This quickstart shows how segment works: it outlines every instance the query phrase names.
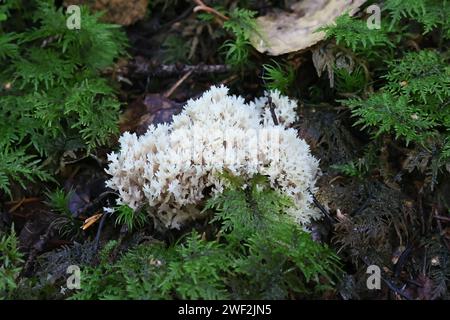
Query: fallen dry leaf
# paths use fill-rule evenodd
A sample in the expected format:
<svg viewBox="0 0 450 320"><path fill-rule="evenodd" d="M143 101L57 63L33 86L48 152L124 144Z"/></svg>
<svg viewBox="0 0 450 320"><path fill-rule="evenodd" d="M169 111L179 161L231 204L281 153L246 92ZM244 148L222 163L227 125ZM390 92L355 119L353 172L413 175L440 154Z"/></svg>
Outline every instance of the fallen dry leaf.
<svg viewBox="0 0 450 320"><path fill-rule="evenodd" d="M100 219L103 215L102 213L98 213L100 214L96 214L90 217L85 220L82 227L81 228L82 230L86 230L87 229Z"/></svg>
<svg viewBox="0 0 450 320"><path fill-rule="evenodd" d="M148 5L148 0L65 0L64 5L87 5L92 10L105 12L101 19L107 22L128 26L145 17Z"/></svg>
<svg viewBox="0 0 450 320"><path fill-rule="evenodd" d="M279 10L275 10L266 15L256 18L258 30L251 39L252 45L260 52L275 56L305 49L310 47L324 39L326 33L322 32L314 32L319 28L333 23L335 19L347 11L351 14L354 14L360 6L366 2L366 0L304 0L294 3L291 7L292 12Z"/></svg>
<svg viewBox="0 0 450 320"><path fill-rule="evenodd" d="M322 45L315 46L312 50L312 57L313 63L319 77L321 77L322 73L326 71L328 75L331 89L334 87L335 78L334 73L335 67L339 69L344 69L348 71L346 72L352 73L354 69L355 64L351 56L347 55L343 52L339 51L335 52L335 45L331 43L325 43Z"/></svg>
<svg viewBox="0 0 450 320"><path fill-rule="evenodd" d="M171 123L173 115L178 114L182 109L182 104L173 101L158 94L148 94L143 97L138 98L128 106L125 112L120 116L120 130L122 134L124 131L134 132L139 135L143 134L147 131L150 124Z"/></svg>

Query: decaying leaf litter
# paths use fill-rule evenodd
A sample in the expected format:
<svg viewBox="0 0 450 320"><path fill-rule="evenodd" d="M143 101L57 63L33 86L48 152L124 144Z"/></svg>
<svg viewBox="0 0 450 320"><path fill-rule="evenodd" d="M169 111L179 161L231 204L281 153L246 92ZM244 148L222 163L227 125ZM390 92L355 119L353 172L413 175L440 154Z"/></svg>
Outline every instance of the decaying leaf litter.
<svg viewBox="0 0 450 320"><path fill-rule="evenodd" d="M337 101L360 93L341 89L348 85L341 73L360 72L360 79L372 79L357 89L368 95L379 87L367 63L326 36L325 32L312 32L331 23L340 15L348 11L357 19L365 20L364 1L353 1L348 6L339 1L290 1L275 5L273 1L249 2L246 6L257 13L255 28L243 40L248 47L248 65L236 66L228 59L224 43L230 37L225 27L242 1L203 2L199 1L156 1L150 5L145 1L116 1L91 1L91 10L106 10L103 20L124 25L129 43L128 56L117 60L113 66L102 71L103 75L116 84L123 111L118 121L119 133L132 132L143 136L149 126L172 121L173 116L179 114L188 99L197 98L213 84L224 84L249 101L263 94L272 78L268 78L263 65L276 65L296 73L285 94L298 100L298 120L294 126L300 137L307 141L313 154L319 159L321 172L313 202L325 217L311 226L312 237L318 242L327 244L336 251L342 263L342 274L335 286L322 293L318 298L337 299L440 299L448 297L449 258L448 171L439 169L439 180L436 174L434 153L417 146L412 147L397 142L395 135L386 134L380 139L372 139L370 133L360 128L348 110ZM20 280L15 298L68 298L59 288L65 283L67 265L93 265L99 264L98 252L112 240L117 244L108 254L107 261L115 261L138 244L157 242L173 243L193 228L203 231L205 237L214 231L201 220L177 230L160 231L147 222L134 231L125 223L117 224L115 216L103 208L114 206L117 195L104 186L109 177L104 170L107 165L107 154L118 148L117 135L111 137L109 144L86 153L76 148L70 148L59 155L55 171L62 197L48 197L42 190L56 188L52 183L29 183L26 189L14 188L11 199L4 195L1 210L0 231L5 232L14 224L24 261L19 279L32 279L33 285ZM417 48L437 46L443 53L448 44L434 42L437 35L422 35L417 31L405 44ZM370 265L381 266L382 290L368 290L366 269ZM64 200L66 212L54 204ZM336 70L335 65L345 66Z"/></svg>

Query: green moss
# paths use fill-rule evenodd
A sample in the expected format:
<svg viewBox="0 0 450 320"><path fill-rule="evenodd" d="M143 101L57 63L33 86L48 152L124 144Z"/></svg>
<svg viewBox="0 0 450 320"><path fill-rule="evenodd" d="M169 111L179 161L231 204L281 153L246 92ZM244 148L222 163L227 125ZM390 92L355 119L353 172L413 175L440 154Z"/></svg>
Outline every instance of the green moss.
<svg viewBox="0 0 450 320"><path fill-rule="evenodd" d="M176 244L168 246L162 243L149 243L140 245L124 255L114 265L105 260L96 267L84 269L82 276L82 289L71 298L76 299L270 299L285 299L294 295L299 296L317 294L331 288L340 273L339 263L335 254L325 246L317 243L285 214L284 210L290 205L289 199L270 189L265 178L257 175L250 183L250 188L244 191L237 180L219 196L209 201L204 210L215 214L210 223L215 233L209 240L205 233L193 231L180 239Z"/></svg>
<svg viewBox="0 0 450 320"><path fill-rule="evenodd" d="M22 184L35 178L41 180L50 178L39 164L41 158L55 155L53 142L58 139L76 139L85 150L89 151L98 146L106 143L108 138L118 130L117 123L120 104L117 100L112 86L107 79L101 77L101 70L111 65L118 56L123 54L126 42L124 34L116 26L99 22L98 15L91 15L83 6L81 13L82 26L80 30L69 30L66 25L67 16L62 9L57 9L51 1L40 0L26 1L15 0L3 5L1 11L7 18L0 22L0 62L4 67L0 72L0 151L0 163L0 189L9 193L11 180Z"/></svg>
<svg viewBox="0 0 450 320"><path fill-rule="evenodd" d="M19 275L22 269L23 259L23 255L19 252L18 247L18 241L15 234L13 227L10 234L5 234L0 237L0 299L6 299L11 298L17 286Z"/></svg>
<svg viewBox="0 0 450 320"><path fill-rule="evenodd" d="M381 30L369 30L365 25L365 21L345 15L337 20L337 25L325 28L328 37L334 39L338 45L335 50L343 52L366 70L367 84L361 83L359 90L354 90L350 98L338 101L350 108L356 126L371 133L374 141L382 141L383 137L390 136L398 143L408 147L420 148L431 155L430 167L433 177L432 181L436 181L437 172L450 161L450 114L448 106L450 99L450 69L448 65L448 46L444 46L448 38L449 26L447 17L450 13L450 7L447 1L424 0L407 2L393 0L386 0L382 14ZM412 36L419 29L423 34L423 43L416 45L424 47L413 51L409 44L415 41ZM348 97L347 85L337 86L338 94ZM346 167L348 173L355 173L351 165ZM345 82L356 82L349 78Z"/></svg>

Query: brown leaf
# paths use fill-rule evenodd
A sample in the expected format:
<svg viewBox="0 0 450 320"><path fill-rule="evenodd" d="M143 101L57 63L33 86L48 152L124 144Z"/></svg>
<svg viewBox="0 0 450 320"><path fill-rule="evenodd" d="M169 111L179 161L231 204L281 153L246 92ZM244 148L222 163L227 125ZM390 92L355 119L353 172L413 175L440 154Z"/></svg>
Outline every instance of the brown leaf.
<svg viewBox="0 0 450 320"><path fill-rule="evenodd" d="M88 6L91 10L105 12L101 19L104 21L124 25L130 25L145 17L148 5L148 0L69 0L65 0L64 5L79 5L83 4Z"/></svg>
<svg viewBox="0 0 450 320"><path fill-rule="evenodd" d="M417 280L422 286L418 288L417 292L418 296L418 299L423 300L431 300L433 296L433 281L425 275L421 274L418 278Z"/></svg>
<svg viewBox="0 0 450 320"><path fill-rule="evenodd" d="M96 214L90 217L85 220L82 227L80 227L84 230L88 229L91 226L100 219L103 215L102 213L98 213L100 214Z"/></svg>
<svg viewBox="0 0 450 320"><path fill-rule="evenodd" d="M314 32L319 28L333 23L337 17L347 11L354 14L359 7L367 1L365 0L351 0L347 1L337 0L305 0L298 1L291 6L292 12L278 10L257 18L258 32L255 33L251 40L252 45L260 52L275 56L305 49L312 46L325 38L325 32Z"/></svg>
<svg viewBox="0 0 450 320"><path fill-rule="evenodd" d="M330 87L333 88L334 86L334 68L343 69L347 70L350 73L352 73L354 69L354 62L351 56L347 55L342 52L335 52L336 49L334 44L330 43L324 43L326 44L315 46L312 50L312 57L313 63L319 77L326 71L330 82Z"/></svg>
<svg viewBox="0 0 450 320"><path fill-rule="evenodd" d="M172 121L172 117L180 112L182 108L181 104L177 103L158 94L148 94L143 97L140 97L130 104L126 110L122 115L120 121L120 129L122 133L126 131L133 132L139 135L143 134L147 131L149 124L169 123Z"/></svg>

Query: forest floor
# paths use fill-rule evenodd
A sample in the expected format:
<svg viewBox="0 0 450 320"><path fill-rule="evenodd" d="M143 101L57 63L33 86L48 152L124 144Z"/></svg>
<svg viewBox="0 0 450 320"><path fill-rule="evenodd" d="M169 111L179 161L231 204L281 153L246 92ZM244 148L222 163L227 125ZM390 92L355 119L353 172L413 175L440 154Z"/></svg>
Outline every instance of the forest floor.
<svg viewBox="0 0 450 320"><path fill-rule="evenodd" d="M450 273L450 218L447 203L450 196L450 181L446 172L435 183L429 182L435 177L411 168L414 161L426 166L429 160L418 149L398 142L393 134L386 134L374 141L372 133L357 124L349 109L337 101L353 95L330 86L326 72L319 76L314 63L314 51L325 46L330 40L321 41L311 47L277 56L269 56L249 47L247 62L236 68L224 58L223 43L230 37L215 18L197 19L203 11L193 12L199 2L179 1L154 1L146 13L136 7L113 17L118 21L137 15L136 22L124 27L128 40L127 56L121 58L103 72L103 76L114 81L123 110L119 119L120 134L127 131L143 135L149 125L171 121L172 116L179 113L188 99L198 97L212 85L225 84L233 94L238 94L249 100L264 93L269 88L264 65L286 66L295 73L284 94L298 101L299 120L294 126L311 147L312 154L320 160L320 175L315 196L315 204L325 218L312 224L312 236L316 241L326 244L336 252L342 263L343 275L332 290L326 290L319 299L432 299L447 298ZM105 146L98 147L88 155L77 150L64 153L60 158L56 178L63 190L68 191L67 206L74 219L68 225L76 232L67 238L56 223L61 216L48 205L48 200L42 191L53 187L52 183L32 183L25 189L14 187L12 199L4 194L0 211L0 230L4 231L14 224L24 261L20 277L34 279L33 288L19 294L19 298L65 299L59 288L67 275L67 266L78 260L88 264L95 260L96 252L111 240L119 241L118 251L123 252L155 235L155 231L148 225L131 232L102 210L113 203L115 195L105 187L107 154L117 149L117 135ZM370 168L363 173L342 169L342 165L365 159L369 148L375 149ZM380 268L381 289L368 289L368 268L371 264ZM259 17L273 9L275 1L247 1ZM188 231L188 229L169 231L158 238L170 242ZM230 10L238 1L223 1L224 15Z"/></svg>

